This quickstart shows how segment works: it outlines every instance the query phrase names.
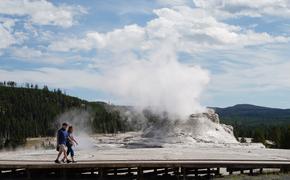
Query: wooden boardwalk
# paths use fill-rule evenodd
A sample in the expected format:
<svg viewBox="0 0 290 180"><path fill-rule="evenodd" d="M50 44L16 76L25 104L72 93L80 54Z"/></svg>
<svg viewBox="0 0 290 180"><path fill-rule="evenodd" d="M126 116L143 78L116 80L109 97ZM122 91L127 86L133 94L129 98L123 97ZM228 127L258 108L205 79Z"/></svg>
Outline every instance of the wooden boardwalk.
<svg viewBox="0 0 290 180"><path fill-rule="evenodd" d="M102 160L78 161L77 163L63 164L55 164L54 162L46 160L37 161L29 160L0 160L0 177L13 177L13 176L30 178L35 176L38 177L40 176L63 177L74 175L86 175L95 176L101 179L109 177L128 177L128 179L143 179L144 177L159 176L168 176L179 178L187 179L188 177L205 176L211 177L220 175L220 169L225 168L230 174L236 171L244 173L247 169L249 173L254 173L254 171L262 173L264 168L270 168L279 169L284 172L290 170L290 160L239 160L219 159L215 160L211 159L180 159L178 160Z"/></svg>

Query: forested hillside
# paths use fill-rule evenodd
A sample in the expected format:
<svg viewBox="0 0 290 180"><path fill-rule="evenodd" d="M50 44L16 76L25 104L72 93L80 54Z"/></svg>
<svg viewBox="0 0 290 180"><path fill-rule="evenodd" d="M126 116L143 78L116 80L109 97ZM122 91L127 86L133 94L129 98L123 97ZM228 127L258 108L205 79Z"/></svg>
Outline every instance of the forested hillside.
<svg viewBox="0 0 290 180"><path fill-rule="evenodd" d="M16 83L11 81L9 82L0 82L0 148L10 146L14 147L25 142L26 137L54 136L55 132L58 127L56 120L57 116L64 112L73 108L85 109L89 111L93 120L92 122L93 132L113 132L129 130L130 127L123 121L121 119L118 112L111 108L106 103L90 102L78 98L65 95L60 89L50 91L47 85L40 89L37 85L27 84L23 87L18 87Z"/></svg>
<svg viewBox="0 0 290 180"><path fill-rule="evenodd" d="M0 82L0 148L7 147L14 147L23 144L27 137L54 136L57 128L59 128L57 122L57 117L61 114L72 109L77 109L84 110L90 114L89 126L92 127L92 132L99 133L110 133L123 132L142 128L142 124L138 122L138 115L131 111L130 122L119 112L126 112L132 107L120 106L114 106L101 102L90 102L74 97L66 95L59 89L51 90L46 86L40 88L38 85L27 84L19 86L14 82ZM281 148L290 148L290 109L278 109L262 107L244 104L226 108L214 108L219 115L222 123L228 124L233 126L236 137L252 137L254 141L265 143L266 138L275 142L274 147ZM152 121L155 117L146 117Z"/></svg>
<svg viewBox="0 0 290 180"><path fill-rule="evenodd" d="M261 123L271 125L271 124L278 125L280 124L283 125L286 123L290 123L290 109L285 109L271 108L252 105L244 104L241 104L226 108L215 108L216 112L222 117L223 121L228 122L226 121L233 122L231 121L242 122L251 125L256 125Z"/></svg>
<svg viewBox="0 0 290 180"><path fill-rule="evenodd" d="M254 141L259 142L265 142L265 138L274 141L276 145L273 147L284 148L290 148L290 141L289 143L290 135L290 109L285 109L271 108L251 105L245 104L241 104L230 107L224 108L214 108L219 115L222 123L229 124L234 127L234 132L237 137L252 137Z"/></svg>

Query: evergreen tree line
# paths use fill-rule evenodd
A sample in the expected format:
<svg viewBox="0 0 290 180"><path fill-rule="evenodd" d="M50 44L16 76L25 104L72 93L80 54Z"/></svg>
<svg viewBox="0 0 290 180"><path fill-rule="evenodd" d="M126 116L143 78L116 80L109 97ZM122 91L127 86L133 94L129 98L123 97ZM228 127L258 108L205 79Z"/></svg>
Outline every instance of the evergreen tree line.
<svg viewBox="0 0 290 180"><path fill-rule="evenodd" d="M220 119L222 123L232 125L234 128L234 133L236 137L242 137L241 141L245 143L246 138L252 138L252 142L261 142L267 146L270 143L266 142L267 139L275 143L269 146L275 148L285 148L290 149L290 109L285 109L273 108L258 106L247 104L239 104L234 106L223 108L214 108L219 115Z"/></svg>
<svg viewBox="0 0 290 180"><path fill-rule="evenodd" d="M284 125L278 124L279 125L271 124L262 124L264 123L252 125L247 125L235 122L230 123L227 121L228 124L231 124L234 128L234 134L236 138L241 138L239 141L243 143L246 142L245 138L252 138L252 142L256 142L263 143L263 144L272 148L289 149L290 149L290 125L286 121ZM266 140L272 141L274 144L271 145L267 144Z"/></svg>
<svg viewBox="0 0 290 180"><path fill-rule="evenodd" d="M92 118L92 122L93 132L104 133L111 133L122 132L130 130L130 126L120 118L118 111L110 110L107 104L103 103L85 101L78 98L65 95L60 89L57 89L50 91L47 85L40 89L38 85L27 84L23 87L19 87L15 82L11 81L6 82L0 82L0 148L9 147L15 147L24 143L25 143L27 137L35 137L54 136L56 131L59 126L56 121L59 115L73 108L82 108L90 111Z"/></svg>

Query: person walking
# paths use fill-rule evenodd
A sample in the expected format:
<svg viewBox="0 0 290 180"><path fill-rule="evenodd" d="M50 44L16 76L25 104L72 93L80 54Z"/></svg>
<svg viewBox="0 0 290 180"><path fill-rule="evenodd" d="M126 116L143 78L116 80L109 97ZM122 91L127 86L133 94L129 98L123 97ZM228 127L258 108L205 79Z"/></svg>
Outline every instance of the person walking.
<svg viewBox="0 0 290 180"><path fill-rule="evenodd" d="M57 157L55 161L55 163L62 163L59 160L59 159L62 153L64 157L63 156L62 162L66 162L69 163L72 161L68 160L67 155L66 148L66 144L68 136L68 134L66 130L67 130L68 125L67 123L63 123L62 126L62 128L58 130L57 135L57 149L58 153Z"/></svg>
<svg viewBox="0 0 290 180"><path fill-rule="evenodd" d="M67 147L67 155L68 157L70 153L71 159L71 160L73 163L77 163L76 162L74 159L74 152L73 147L74 145L78 145L78 143L75 139L72 133L73 133L73 127L71 126L69 126L68 131Z"/></svg>

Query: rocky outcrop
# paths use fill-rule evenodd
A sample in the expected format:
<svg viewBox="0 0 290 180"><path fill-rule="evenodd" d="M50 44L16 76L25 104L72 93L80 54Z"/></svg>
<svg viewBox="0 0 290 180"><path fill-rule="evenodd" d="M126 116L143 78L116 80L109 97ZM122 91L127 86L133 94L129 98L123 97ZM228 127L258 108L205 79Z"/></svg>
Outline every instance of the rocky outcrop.
<svg viewBox="0 0 290 180"><path fill-rule="evenodd" d="M218 114L216 114L214 110L209 108L205 111L207 112L197 114L193 114L189 117L194 120L194 119L197 120L201 118L206 118L210 120L215 123L218 123L219 125L220 122Z"/></svg>

